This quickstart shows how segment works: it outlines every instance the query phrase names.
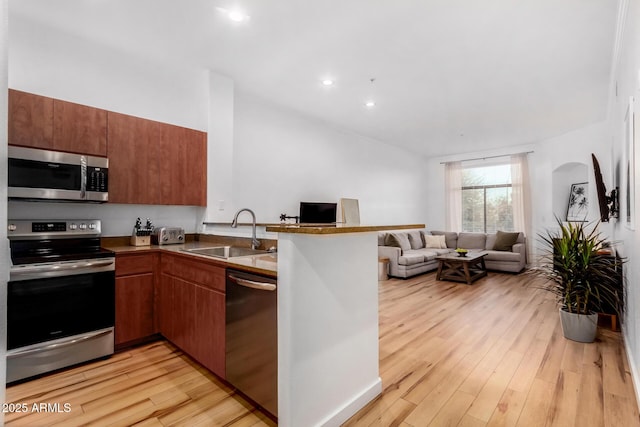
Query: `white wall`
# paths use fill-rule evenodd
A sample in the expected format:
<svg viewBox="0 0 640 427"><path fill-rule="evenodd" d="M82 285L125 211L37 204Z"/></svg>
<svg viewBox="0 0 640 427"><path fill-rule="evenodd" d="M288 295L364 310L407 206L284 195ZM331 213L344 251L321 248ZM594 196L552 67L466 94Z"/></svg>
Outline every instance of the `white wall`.
<svg viewBox="0 0 640 427"><path fill-rule="evenodd" d="M359 199L361 223L366 224L398 224L424 221L427 201L425 197L425 164L423 159L404 150L318 122L247 95L237 93L235 100L233 170L233 209L227 212L229 221L237 208L248 207L255 211L259 222L278 222L280 213L298 215L299 201L336 202L342 197Z"/></svg>
<svg viewBox="0 0 640 427"><path fill-rule="evenodd" d="M7 119L8 115L7 106L8 58L8 0L0 0L0 158L6 158L7 152ZM9 259L7 235L5 227L0 227L0 402L5 402L6 360L6 307L8 272ZM7 212L6 206L7 188L7 175L6 162L0 162L0 224L5 224ZM4 425L4 414L0 412L0 425Z"/></svg>
<svg viewBox="0 0 640 427"><path fill-rule="evenodd" d="M617 172L617 178L622 185L624 178L624 141L623 126L630 95L636 98L635 108L636 112L635 131L636 138L635 171L636 231L628 229L623 218L614 227L614 238L622 242L619 248L629 261L626 267L626 314L624 318L623 330L627 352L635 384L636 394L640 393L640 289L638 285L640 278L640 262L634 254L640 254L640 205L638 201L640 196L640 105L640 42L640 0L621 1L621 8L628 7L623 25L622 42L619 47L620 55L616 70L615 79L617 86L617 97L613 91L610 109L610 132L613 142L613 163Z"/></svg>
<svg viewBox="0 0 640 427"><path fill-rule="evenodd" d="M9 87L25 91L149 119L205 131L208 125L208 74L206 70L174 64L160 63L114 50L107 46L52 30L44 22L36 25L34 21L25 21L17 14L12 16L10 31L9 74Z"/></svg>
<svg viewBox="0 0 640 427"><path fill-rule="evenodd" d="M9 203L9 219L100 219L102 223L102 235L106 237L111 236L124 236L131 235L137 216L144 221L147 217L157 226L176 226L183 227L186 233L194 233L199 232L200 225L197 221L200 208L188 206L168 206L146 205L75 203L22 202L13 201Z"/></svg>

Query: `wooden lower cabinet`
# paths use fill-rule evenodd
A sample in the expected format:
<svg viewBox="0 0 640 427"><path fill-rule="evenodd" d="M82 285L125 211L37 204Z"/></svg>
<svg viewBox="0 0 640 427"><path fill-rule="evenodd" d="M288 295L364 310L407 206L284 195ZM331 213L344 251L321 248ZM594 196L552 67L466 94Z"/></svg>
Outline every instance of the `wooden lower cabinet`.
<svg viewBox="0 0 640 427"><path fill-rule="evenodd" d="M162 254L161 262L162 266L158 296L159 326L161 334L204 366L222 378L225 378L225 297L223 284L225 272L224 268L180 256Z"/></svg>
<svg viewBox="0 0 640 427"><path fill-rule="evenodd" d="M115 342L116 346L126 343L140 341L157 333L154 322L155 288L155 265L157 261L157 254L117 254L116 259L116 269L115 298L116 303L115 324Z"/></svg>
<svg viewBox="0 0 640 427"><path fill-rule="evenodd" d="M202 286L196 285L195 292L196 307L195 314L196 339L194 343L193 353L193 357L213 372L224 378L225 370L225 295L218 292Z"/></svg>
<svg viewBox="0 0 640 427"><path fill-rule="evenodd" d="M154 280L152 272L145 274L116 278L116 302L115 343L116 345L145 338L154 334L153 310L154 302Z"/></svg>

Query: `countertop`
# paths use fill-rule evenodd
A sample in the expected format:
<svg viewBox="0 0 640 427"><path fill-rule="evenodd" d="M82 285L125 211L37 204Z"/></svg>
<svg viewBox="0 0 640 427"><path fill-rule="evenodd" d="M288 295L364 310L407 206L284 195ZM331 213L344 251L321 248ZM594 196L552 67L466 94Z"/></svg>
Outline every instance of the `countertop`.
<svg viewBox="0 0 640 427"><path fill-rule="evenodd" d="M420 229L425 228L425 224L380 225L361 225L339 224L332 225L328 224L323 225L315 224L276 224L265 227L267 232L303 234L331 234L354 233L391 230L412 229Z"/></svg>
<svg viewBox="0 0 640 427"><path fill-rule="evenodd" d="M228 259L211 257L188 252L184 251L189 249L213 247L222 245L209 242L191 242L186 244L168 245L132 246L114 246L104 245L105 248L113 251L117 254L146 253L151 252L164 252L182 255L188 257L196 257L201 260L212 264L227 268L235 268L272 277L277 277L277 254L261 254L230 258Z"/></svg>

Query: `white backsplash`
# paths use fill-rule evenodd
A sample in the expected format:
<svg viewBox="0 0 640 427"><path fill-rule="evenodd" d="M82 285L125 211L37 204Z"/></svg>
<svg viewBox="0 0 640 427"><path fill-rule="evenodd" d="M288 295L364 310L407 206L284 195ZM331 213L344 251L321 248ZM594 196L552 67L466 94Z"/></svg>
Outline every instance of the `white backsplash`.
<svg viewBox="0 0 640 427"><path fill-rule="evenodd" d="M184 228L186 233L196 233L201 231L197 220L203 215L199 212L204 208L189 206L132 205L122 204L62 203L9 201L8 206L8 219L100 219L102 223L102 233L103 237L126 236L131 234L136 218L140 217L144 222L149 217L155 226L175 226Z"/></svg>

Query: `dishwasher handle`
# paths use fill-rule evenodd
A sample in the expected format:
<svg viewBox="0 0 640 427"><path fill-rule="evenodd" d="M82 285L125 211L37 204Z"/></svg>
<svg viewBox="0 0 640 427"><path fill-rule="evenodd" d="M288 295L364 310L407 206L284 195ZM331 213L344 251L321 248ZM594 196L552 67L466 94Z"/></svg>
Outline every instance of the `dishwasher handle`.
<svg viewBox="0 0 640 427"><path fill-rule="evenodd" d="M237 284L242 286L251 288L259 290L270 291L275 291L277 287L275 284L244 279L242 279L232 275L228 275L228 278L235 282Z"/></svg>

